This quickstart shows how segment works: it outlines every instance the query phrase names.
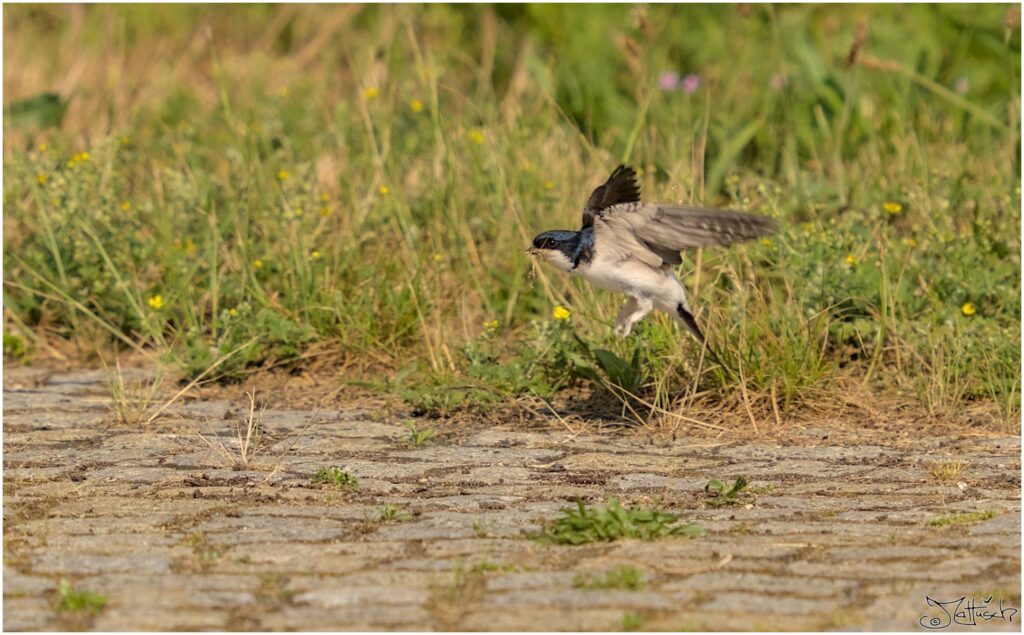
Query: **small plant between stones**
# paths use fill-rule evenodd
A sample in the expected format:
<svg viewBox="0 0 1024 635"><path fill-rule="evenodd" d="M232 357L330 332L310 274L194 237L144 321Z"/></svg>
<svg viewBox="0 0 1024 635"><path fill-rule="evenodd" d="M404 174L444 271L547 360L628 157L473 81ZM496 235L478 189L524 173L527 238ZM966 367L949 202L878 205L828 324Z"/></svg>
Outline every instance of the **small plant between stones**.
<svg viewBox="0 0 1024 635"><path fill-rule="evenodd" d="M708 507L715 508L727 506L735 506L750 503L755 499L749 490L743 491L747 488L748 482L744 476L740 475L735 478L734 482L730 485L725 481L717 479L712 479L705 485L704 490L707 499L704 504Z"/></svg>
<svg viewBox="0 0 1024 635"><path fill-rule="evenodd" d="M646 584L642 571L632 566L622 565L602 573L578 573L573 580L573 587L584 589L613 589L640 590L644 588Z"/></svg>
<svg viewBox="0 0 1024 635"><path fill-rule="evenodd" d="M317 486L331 486L349 489L354 489L358 487L358 479L353 475L337 467L322 467L315 473L311 479L311 484Z"/></svg>
<svg viewBox="0 0 1024 635"><path fill-rule="evenodd" d="M628 611L622 615L622 631L630 632L642 630L644 621L642 616L635 611Z"/></svg>
<svg viewBox="0 0 1024 635"><path fill-rule="evenodd" d="M436 432L433 428L427 428L420 431L413 422L407 421L405 424L410 433L406 438L406 442L415 447L419 447L423 445L433 437L435 436Z"/></svg>
<svg viewBox="0 0 1024 635"><path fill-rule="evenodd" d="M162 384L162 377L158 375L149 380L135 379L126 381L120 365L119 360L116 361L116 372L111 372L107 380L107 385L110 396L110 404L109 409L115 420L119 425L132 426L148 423L147 414Z"/></svg>
<svg viewBox="0 0 1024 635"><path fill-rule="evenodd" d="M958 513L934 518L929 521L929 525L937 527L959 525L973 524L985 521L995 517L998 513L990 509L976 512Z"/></svg>
<svg viewBox="0 0 1024 635"><path fill-rule="evenodd" d="M57 611L77 612L95 614L102 610L107 603L107 597L86 591L75 590L68 579L61 579L58 584L58 596Z"/></svg>
<svg viewBox="0 0 1024 635"><path fill-rule="evenodd" d="M703 535L704 529L694 524L680 524L676 515L647 508L627 508L622 506L616 498L610 496L605 507L587 508L581 500L577 500L577 507L563 510L563 516L547 524L541 533L531 537L541 542L550 544L577 545L603 541L612 541L622 538L632 538L648 540L673 536L691 538Z"/></svg>
<svg viewBox="0 0 1024 635"><path fill-rule="evenodd" d="M935 480L941 482L954 482L960 475L966 466L966 462L961 460L950 461L937 463L930 465L930 473Z"/></svg>
<svg viewBox="0 0 1024 635"><path fill-rule="evenodd" d="M411 515L407 512L399 507L390 503L386 503L381 510L378 519L381 523L389 524L407 521L411 519Z"/></svg>

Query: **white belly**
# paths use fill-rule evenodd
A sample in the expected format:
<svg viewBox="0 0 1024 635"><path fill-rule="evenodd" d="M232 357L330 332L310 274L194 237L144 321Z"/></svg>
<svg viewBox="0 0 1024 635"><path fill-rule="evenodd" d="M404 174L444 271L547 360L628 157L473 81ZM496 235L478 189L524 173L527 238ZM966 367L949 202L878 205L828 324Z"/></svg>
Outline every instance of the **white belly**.
<svg viewBox="0 0 1024 635"><path fill-rule="evenodd" d="M638 261L605 260L597 257L585 268L581 266L576 273L596 286L612 291L650 298L661 308L668 307L672 311L679 302L685 303L685 294L681 285L671 270L667 271L652 268Z"/></svg>

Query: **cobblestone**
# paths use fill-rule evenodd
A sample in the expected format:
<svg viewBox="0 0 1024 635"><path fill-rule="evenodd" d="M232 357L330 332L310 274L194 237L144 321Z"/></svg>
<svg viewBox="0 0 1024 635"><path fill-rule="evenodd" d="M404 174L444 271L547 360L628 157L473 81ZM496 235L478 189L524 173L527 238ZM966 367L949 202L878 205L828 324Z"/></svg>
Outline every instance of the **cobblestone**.
<svg viewBox="0 0 1024 635"><path fill-rule="evenodd" d="M271 446L240 470L205 441L221 442L233 453L232 429L243 402L189 401L148 427L121 427L108 415L105 376L102 371L46 374L27 368L4 373L4 629L14 630L619 630L628 612L650 629L844 629L916 630L923 616L935 616L925 596L946 600L987 593L1008 607L1020 608L1020 439L1007 436L931 436L917 443L880 441L866 430L861 440L825 441L826 422L805 436L737 442L692 439L666 444L629 431L569 436L564 430L448 429L421 447L410 447L401 421L378 421L363 410L321 411L311 427L312 412L267 409L262 418ZM612 495L629 504L656 505L706 529L703 538L565 546L542 545L528 538L578 497L594 503ZM730 479L741 473L749 479L755 492L736 506L706 507L703 486L711 478ZM640 590L575 588L577 574L597 575L619 566L635 567L646 583ZM107 598L106 606L92 617L57 610L59 580ZM310 484L317 468L338 466L360 479L354 490ZM933 480L929 466L952 458L965 462L960 486ZM929 521L952 513L988 511L995 517L962 525L932 526ZM990 621L979 628L1019 630L1019 614L1012 623ZM381 517L385 504L398 508L397 518Z"/></svg>

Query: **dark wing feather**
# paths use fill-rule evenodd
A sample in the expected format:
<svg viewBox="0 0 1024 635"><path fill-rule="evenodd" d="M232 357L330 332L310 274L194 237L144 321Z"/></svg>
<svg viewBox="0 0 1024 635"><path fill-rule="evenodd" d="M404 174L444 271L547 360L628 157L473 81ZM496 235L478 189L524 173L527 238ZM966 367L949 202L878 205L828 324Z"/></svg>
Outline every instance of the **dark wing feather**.
<svg viewBox="0 0 1024 635"><path fill-rule="evenodd" d="M624 203L640 202L640 189L636 180L636 173L633 168L620 164L611 174L605 183L594 190L588 199L584 209L582 223L584 229L593 225L594 218L607 208Z"/></svg>

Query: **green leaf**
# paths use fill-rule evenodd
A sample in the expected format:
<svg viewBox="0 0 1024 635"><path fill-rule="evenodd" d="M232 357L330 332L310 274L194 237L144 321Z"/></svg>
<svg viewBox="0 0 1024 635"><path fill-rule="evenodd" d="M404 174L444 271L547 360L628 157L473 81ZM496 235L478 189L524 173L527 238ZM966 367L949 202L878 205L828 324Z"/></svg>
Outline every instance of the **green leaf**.
<svg viewBox="0 0 1024 635"><path fill-rule="evenodd" d="M23 128L44 128L59 127L67 108L67 102L61 100L57 93L43 93L26 99L15 102L4 108L4 127Z"/></svg>

